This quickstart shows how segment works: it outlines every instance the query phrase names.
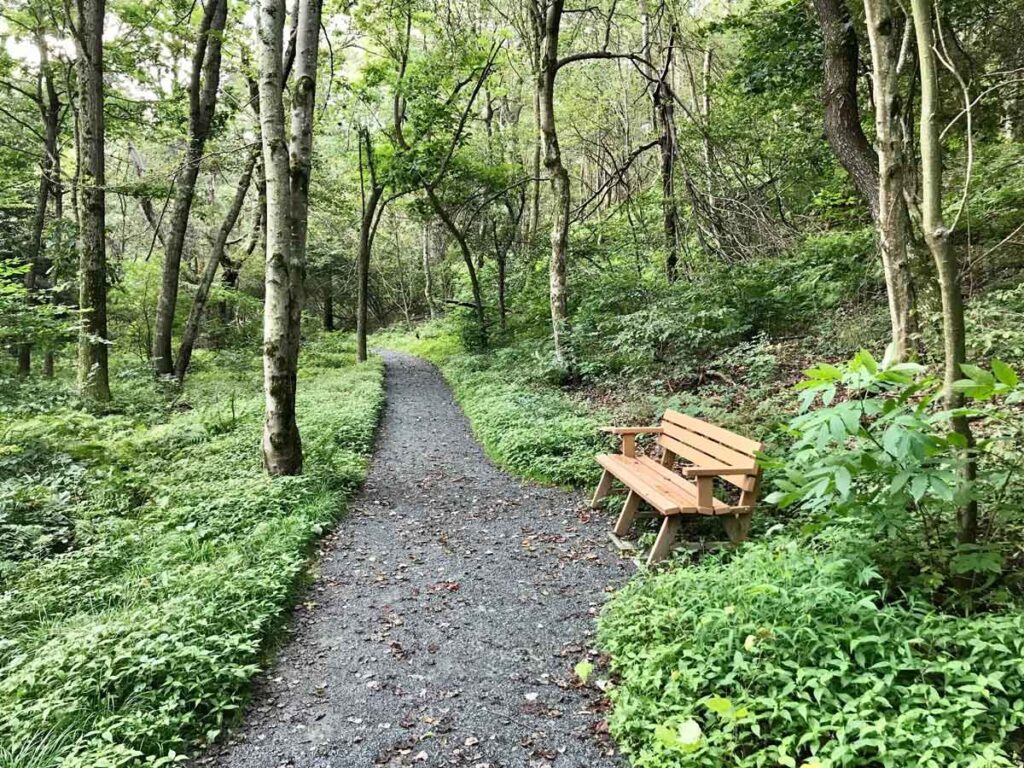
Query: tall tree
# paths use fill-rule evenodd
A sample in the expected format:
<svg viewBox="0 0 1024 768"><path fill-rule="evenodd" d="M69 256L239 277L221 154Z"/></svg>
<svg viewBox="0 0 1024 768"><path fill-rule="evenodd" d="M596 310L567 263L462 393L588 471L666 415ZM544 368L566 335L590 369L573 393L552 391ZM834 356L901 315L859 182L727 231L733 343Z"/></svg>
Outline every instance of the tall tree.
<svg viewBox="0 0 1024 768"><path fill-rule="evenodd" d="M663 64L658 70L654 61L652 39L654 23L646 1L641 3L643 29L642 51L644 59L650 63L647 74L655 122L658 127L660 151L660 171L662 194L662 218L665 243L665 267L667 279L671 282L677 279L679 254L679 214L675 186L676 133L673 96L668 81L671 72L677 32L675 23L671 22Z"/></svg>
<svg viewBox="0 0 1024 768"><path fill-rule="evenodd" d="M966 361L966 340L963 298L958 260L950 244L951 229L945 222L942 207L943 167L941 138L939 122L940 96L934 42L931 0L910 0L917 46L920 82L921 223L926 243L934 259L939 285L942 309L944 348L944 397L947 408L954 410L963 406L964 398L954 385L963 375L961 367ZM952 430L960 436L964 446L961 473L965 491L969 491L977 472L972 431L966 415L954 415L951 419ZM963 501L958 508L958 538L963 544L976 542L978 534L978 510L976 501Z"/></svg>
<svg viewBox="0 0 1024 768"><path fill-rule="evenodd" d="M555 84L559 66L559 40L564 0L540 0L535 6L535 18L541 42L541 58L538 78L539 104L539 123L543 149L543 163L549 174L553 200L553 216L550 236L551 248L549 268L550 307L554 358L557 365L571 373L575 367L568 309L567 267L571 194L569 175L562 161L555 115Z"/></svg>
<svg viewBox="0 0 1024 768"><path fill-rule="evenodd" d="M156 373L161 375L172 374L174 370L172 339L178 292L181 260L197 180L206 142L209 137L215 111L220 78L222 42L227 15L227 0L210 0L204 11L192 60L189 87L189 109L188 142L175 190L174 202L166 235L164 260L154 328L153 355Z"/></svg>
<svg viewBox="0 0 1024 768"><path fill-rule="evenodd" d="M360 227L357 254L357 295L356 322L357 362L363 363L367 360L367 344L370 258L377 221L385 186L378 172L375 152L369 131L362 126L357 133L359 156L361 207Z"/></svg>
<svg viewBox="0 0 1024 768"><path fill-rule="evenodd" d="M75 19L71 20L75 40L78 87L78 164L79 234L78 241L79 263L79 308L82 316L78 346L78 378L80 389L85 396L98 401L109 401L107 305L107 269L105 239L106 200L105 195L103 55L103 40L105 0L75 0Z"/></svg>
<svg viewBox="0 0 1024 768"><path fill-rule="evenodd" d="M52 196L59 211L60 181L60 156L58 144L61 118L61 105L55 81L45 29L40 19L34 35L39 61L36 90L32 97L39 111L43 124L43 144L40 160L40 176L37 190L36 203L27 257L30 267L25 276L26 288L31 299L45 278L46 266L44 257L43 238L49 201ZM31 371L32 343L26 342L18 346L19 375L28 376ZM52 353L47 354L48 367L52 362Z"/></svg>
<svg viewBox="0 0 1024 768"><path fill-rule="evenodd" d="M284 0L261 0L259 18L259 79L260 113L265 178L267 187L266 278L264 314L264 386L266 409L262 448L265 468L271 475L294 475L302 472L302 448L295 410L308 211L308 198L321 0L298 0L295 7L295 80L292 91L291 145L286 134L283 95L286 68L282 50L286 8Z"/></svg>
<svg viewBox="0 0 1024 768"><path fill-rule="evenodd" d="M823 38L824 79L822 91L825 135L836 156L867 203L879 233L880 250L886 282L892 339L898 358L903 359L912 349L918 332L914 286L911 270L912 246L909 217L901 186L903 167L895 139L897 113L893 104L896 98L895 47L891 41L892 29L875 25L871 30L874 90L879 147L884 157L878 157L863 131L857 93L859 54L857 38L845 0L813 0ZM887 0L865 0L865 7L871 6L868 16L877 22L883 17L891 22L891 14L884 13Z"/></svg>

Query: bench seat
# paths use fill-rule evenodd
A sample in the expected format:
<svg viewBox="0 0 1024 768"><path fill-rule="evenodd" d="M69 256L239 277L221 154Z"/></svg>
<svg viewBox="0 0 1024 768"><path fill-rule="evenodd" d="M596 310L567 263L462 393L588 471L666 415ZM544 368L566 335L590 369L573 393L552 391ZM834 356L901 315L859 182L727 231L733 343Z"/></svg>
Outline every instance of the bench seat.
<svg viewBox="0 0 1024 768"><path fill-rule="evenodd" d="M646 502L663 515L686 514L729 514L735 508L717 499L713 499L713 509L697 507L697 489L695 485L646 455L630 457L620 454L601 454L596 457L599 464L617 479L636 492Z"/></svg>

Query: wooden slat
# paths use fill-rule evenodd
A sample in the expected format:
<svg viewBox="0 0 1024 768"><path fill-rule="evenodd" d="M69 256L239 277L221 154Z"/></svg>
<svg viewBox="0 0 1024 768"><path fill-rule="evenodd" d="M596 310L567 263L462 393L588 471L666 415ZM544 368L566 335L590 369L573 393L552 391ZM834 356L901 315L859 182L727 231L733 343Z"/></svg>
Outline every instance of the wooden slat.
<svg viewBox="0 0 1024 768"><path fill-rule="evenodd" d="M648 473L643 472L637 459L619 454L603 454L596 457L599 463L637 494L663 514L674 514L681 511L679 493L673 493L671 485Z"/></svg>
<svg viewBox="0 0 1024 768"><path fill-rule="evenodd" d="M712 424L667 408L663 417L666 421L683 427L747 455L753 455L764 448L762 444Z"/></svg>
<svg viewBox="0 0 1024 768"><path fill-rule="evenodd" d="M648 470L655 473L663 480L670 483L682 493L692 504L696 504L697 494L697 485L679 475L673 470L662 465L649 457L639 457L639 462ZM716 498L711 501L717 514L725 514L733 511L734 507Z"/></svg>
<svg viewBox="0 0 1024 768"><path fill-rule="evenodd" d="M753 465L753 457L751 453L741 452L721 443L710 439L690 429L666 421L662 431L664 435L691 446L718 460L709 463L712 465L725 464L731 466L740 466L745 467Z"/></svg>
<svg viewBox="0 0 1024 768"><path fill-rule="evenodd" d="M708 465L714 466L721 463L720 459L709 455L689 445L663 434L657 441L662 447L690 461L697 466ZM749 490L754 479L747 475L727 475L722 477L723 480L742 490ZM748 456L745 461L751 461Z"/></svg>

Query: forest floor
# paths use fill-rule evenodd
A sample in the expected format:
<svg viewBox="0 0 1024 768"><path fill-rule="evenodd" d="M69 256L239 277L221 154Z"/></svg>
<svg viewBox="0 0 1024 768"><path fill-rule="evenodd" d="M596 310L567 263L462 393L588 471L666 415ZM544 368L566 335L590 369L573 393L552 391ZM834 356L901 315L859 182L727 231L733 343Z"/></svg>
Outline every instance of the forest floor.
<svg viewBox="0 0 1024 768"><path fill-rule="evenodd" d="M634 567L612 553L605 539L609 521L591 513L581 495L519 481L493 466L475 440L447 385L432 364L406 354L385 352L387 406L366 485L349 513L321 544L319 570L306 599L299 607L274 667L259 680L243 726L199 761L201 765L255 767L450 765L495 768L509 766L589 768L622 765L605 733L603 699L593 684L581 686L573 667L588 656L595 616L610 586L625 582Z"/></svg>

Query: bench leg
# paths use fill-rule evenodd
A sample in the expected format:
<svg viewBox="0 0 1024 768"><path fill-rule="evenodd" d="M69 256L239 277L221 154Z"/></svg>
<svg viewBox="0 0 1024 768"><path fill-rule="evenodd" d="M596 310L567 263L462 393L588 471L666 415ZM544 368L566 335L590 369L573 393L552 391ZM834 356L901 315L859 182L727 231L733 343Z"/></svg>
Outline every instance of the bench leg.
<svg viewBox="0 0 1024 768"><path fill-rule="evenodd" d="M640 500L640 496L630 489L614 529L614 533L621 538L627 534L639 508Z"/></svg>
<svg viewBox="0 0 1024 768"><path fill-rule="evenodd" d="M727 535L730 541L734 544L741 543L747 539L750 531L752 514L749 512L736 515L723 516L722 520Z"/></svg>
<svg viewBox="0 0 1024 768"><path fill-rule="evenodd" d="M596 508L599 502L607 496L610 490L613 479L612 474L606 470L604 470L591 502L590 504L591 508Z"/></svg>
<svg viewBox="0 0 1024 768"><path fill-rule="evenodd" d="M647 562L648 568L667 557L670 552L675 541L682 522L680 515L669 515L664 517L664 520L654 545L649 555Z"/></svg>

